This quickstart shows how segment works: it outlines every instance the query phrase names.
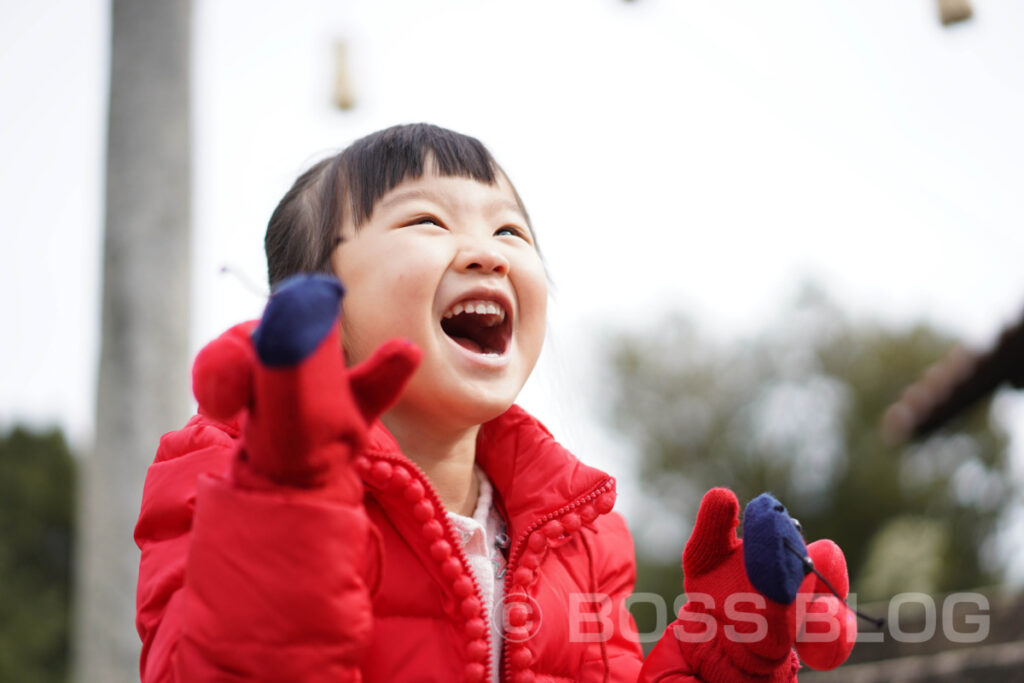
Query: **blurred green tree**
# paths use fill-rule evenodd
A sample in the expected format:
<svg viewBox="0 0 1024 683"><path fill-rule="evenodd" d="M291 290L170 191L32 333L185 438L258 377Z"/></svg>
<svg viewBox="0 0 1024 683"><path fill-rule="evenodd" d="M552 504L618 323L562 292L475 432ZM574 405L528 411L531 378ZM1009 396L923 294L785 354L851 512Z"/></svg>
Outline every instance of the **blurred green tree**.
<svg viewBox="0 0 1024 683"><path fill-rule="evenodd" d="M69 617L73 499L75 470L74 461L60 431L35 433L20 427L0 437L0 680L24 683L65 681L68 673Z"/></svg>
<svg viewBox="0 0 1024 683"><path fill-rule="evenodd" d="M901 591L932 592L985 585L998 578L998 568L985 560L985 549L1014 492L1008 472L1008 436L990 415L988 403L925 442L894 448L883 443L878 424L887 406L955 343L948 336L924 324L896 330L874 322L853 321L811 285L758 336L723 345L701 336L695 325L679 315L669 315L650 329L617 334L611 343L611 415L616 426L638 446L645 506L640 515L661 530L679 530L667 553L645 528L638 529L638 589L663 594L670 605L680 591L679 551L690 531L701 495L713 485L734 489L743 504L762 491L772 491L800 521L808 539L833 538L845 549L853 587L861 600L884 598ZM635 613L642 633L651 630L653 614L641 609Z"/></svg>

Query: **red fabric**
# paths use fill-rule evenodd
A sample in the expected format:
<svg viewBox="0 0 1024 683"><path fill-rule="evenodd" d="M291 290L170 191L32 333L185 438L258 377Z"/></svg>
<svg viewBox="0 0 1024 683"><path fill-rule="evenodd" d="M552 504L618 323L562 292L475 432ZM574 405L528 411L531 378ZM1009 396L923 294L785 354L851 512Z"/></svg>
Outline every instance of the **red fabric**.
<svg viewBox="0 0 1024 683"><path fill-rule="evenodd" d="M166 435L148 475L136 537L142 552L138 597L138 629L143 640L142 681L263 680L457 681L489 670L489 647L481 658L472 643L487 640L487 632L465 616L468 568L458 552L455 536L428 482L378 422L371 432L369 445L357 461L366 486L365 506L340 504L320 489L242 490L225 475L237 450L241 426L198 415L182 430ZM516 406L481 431L477 459L491 479L512 540L505 587L508 595L522 589L540 613L539 626L524 642L506 644L506 680L588 680L635 681L642 661L624 601L634 586L633 543L622 519L611 511L615 482L605 474L584 465L559 446L539 423ZM433 555L438 525L459 568L458 577ZM609 604L590 616L586 594L608 594ZM358 601L359 592L373 588L372 613ZM598 629L589 639L572 633Z"/></svg>
<svg viewBox="0 0 1024 683"><path fill-rule="evenodd" d="M251 339L254 321L234 326L200 351L193 367L193 388L202 412L220 420L228 420L245 410L244 447L235 462L234 477L247 488L272 488L277 485L310 488L332 485L339 500L354 502L361 498L361 486L351 480L350 457L366 443L368 424L393 403L420 361L421 352L405 340L390 340L365 362L351 370L344 365L339 325L334 324L315 349L294 366L266 367L259 363Z"/></svg>

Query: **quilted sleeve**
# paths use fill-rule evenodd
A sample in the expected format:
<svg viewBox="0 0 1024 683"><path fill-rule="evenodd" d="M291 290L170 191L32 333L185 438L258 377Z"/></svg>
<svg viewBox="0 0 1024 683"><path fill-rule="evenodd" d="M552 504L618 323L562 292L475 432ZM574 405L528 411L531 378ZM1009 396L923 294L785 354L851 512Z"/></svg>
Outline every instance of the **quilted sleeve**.
<svg viewBox="0 0 1024 683"><path fill-rule="evenodd" d="M148 472L135 537L141 553L137 600L137 627L142 640L141 676L142 682L219 680L359 681L359 658L370 634L372 613L366 579L376 558L363 504L340 503L326 490L269 489L256 491L236 487L227 475L237 448L238 428L197 415L184 429L166 435Z"/></svg>
<svg viewBox="0 0 1024 683"><path fill-rule="evenodd" d="M701 679L695 676L683 657L673 634L673 629L679 624L671 624L659 641L648 655L638 680L643 683L702 683Z"/></svg>

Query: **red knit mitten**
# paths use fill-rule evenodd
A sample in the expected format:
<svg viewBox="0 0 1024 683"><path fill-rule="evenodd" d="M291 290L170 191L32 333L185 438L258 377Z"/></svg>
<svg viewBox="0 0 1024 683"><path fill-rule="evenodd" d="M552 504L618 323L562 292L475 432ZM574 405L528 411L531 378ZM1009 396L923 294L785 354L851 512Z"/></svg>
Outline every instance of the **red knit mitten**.
<svg viewBox="0 0 1024 683"><path fill-rule="evenodd" d="M644 669L650 680L697 681L705 683L731 683L747 681L794 683L800 664L797 654L812 668L829 669L843 663L851 650L858 631L854 617L843 601L849 588L844 558L838 546L830 541L819 541L807 547L782 505L765 493L750 503L745 514L743 541L736 536L740 507L733 492L717 487L703 497L695 527L683 553L684 580L687 602L650 655ZM808 557L840 596L833 595L816 575L810 574ZM671 672L665 678L653 678L660 672Z"/></svg>
<svg viewBox="0 0 1024 683"><path fill-rule="evenodd" d="M343 288L335 278L321 275L299 275L286 281L273 294L258 325L248 323L234 327L205 347L198 355L193 368L193 388L202 412L224 421L246 410L242 445L232 472L238 484L250 488L281 486L312 488L330 485L343 500L361 500L361 485L347 462L364 445L369 424L394 403L419 363L420 353L410 342L399 340L386 341L371 358L353 369L345 367L338 321Z"/></svg>

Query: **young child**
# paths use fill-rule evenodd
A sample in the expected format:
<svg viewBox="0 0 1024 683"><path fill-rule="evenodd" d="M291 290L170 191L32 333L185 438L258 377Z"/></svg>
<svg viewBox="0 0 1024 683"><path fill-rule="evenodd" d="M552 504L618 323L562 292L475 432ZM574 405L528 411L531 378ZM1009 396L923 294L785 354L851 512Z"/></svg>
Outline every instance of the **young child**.
<svg viewBox="0 0 1024 683"><path fill-rule="evenodd" d="M234 327L200 353L193 372L200 412L181 430L165 435L147 477L136 539L142 551L137 624L143 643L141 669L143 681L269 680L286 681L500 681L794 680L793 634L754 671L741 672L728 652L704 669L684 661L676 642L659 648L645 666L625 600L633 590L635 569L631 536L614 507L614 479L578 461L514 401L537 360L545 333L546 275L526 209L504 172L478 140L430 125L407 125L374 133L305 172L282 199L267 226L266 249L273 295L261 321Z"/></svg>

